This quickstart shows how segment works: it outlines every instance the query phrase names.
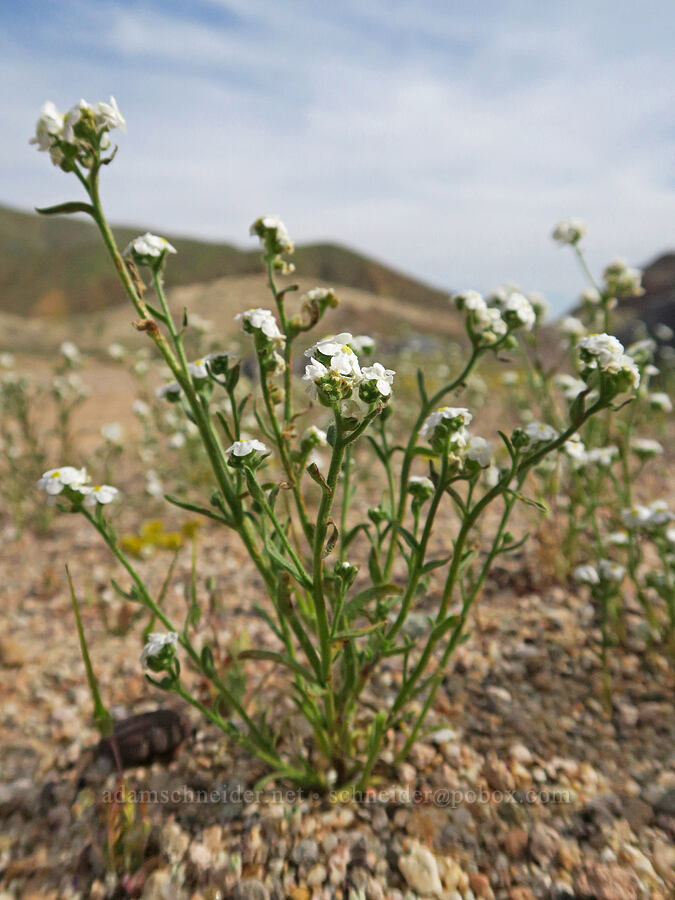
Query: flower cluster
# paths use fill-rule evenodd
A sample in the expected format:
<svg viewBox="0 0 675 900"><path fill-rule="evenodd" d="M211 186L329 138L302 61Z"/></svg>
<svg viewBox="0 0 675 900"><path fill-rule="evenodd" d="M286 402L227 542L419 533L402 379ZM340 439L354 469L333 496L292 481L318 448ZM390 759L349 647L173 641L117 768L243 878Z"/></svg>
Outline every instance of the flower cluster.
<svg viewBox="0 0 675 900"><path fill-rule="evenodd" d="M477 435L471 435L468 429L473 417L467 408L446 407L435 410L427 417L420 430L420 434L427 438L433 450L439 453L448 453L455 461L463 463L467 468L474 468L473 463L481 469L490 466L493 450L492 443Z"/></svg>
<svg viewBox="0 0 675 900"><path fill-rule="evenodd" d="M501 342L507 336L509 328L497 307L489 307L481 294L475 291L468 291L455 295L454 299L458 309L467 311L466 324L469 335L476 346L493 347Z"/></svg>
<svg viewBox="0 0 675 900"><path fill-rule="evenodd" d="M264 308L251 308L235 316L235 320L241 321L243 330L246 332L257 336L264 341L276 344L283 345L285 341L285 337L280 330L274 315L271 310Z"/></svg>
<svg viewBox="0 0 675 900"><path fill-rule="evenodd" d="M575 568L572 574L577 581L591 585L599 585L603 583L618 583L623 580L626 571L624 566L618 563L608 559L600 559L596 567L589 564L580 565Z"/></svg>
<svg viewBox="0 0 675 900"><path fill-rule="evenodd" d="M265 259L283 274L291 274L294 270L294 266L282 259L282 254L293 254L295 247L286 227L278 215L266 215L256 219L250 228L250 235L259 237L263 246Z"/></svg>
<svg viewBox="0 0 675 900"><path fill-rule="evenodd" d="M53 164L67 171L72 170L77 162L87 165L91 165L96 154L110 146L109 131L116 129L124 130L126 124L114 98L111 95L109 103L101 101L92 106L83 99L65 114L61 113L53 102L49 101L42 107L35 134L29 143L37 145L39 151L49 152Z"/></svg>
<svg viewBox="0 0 675 900"><path fill-rule="evenodd" d="M136 238L129 243L122 254L132 259L137 265L155 268L162 263L167 254L176 254L176 250L165 238L146 232L145 234Z"/></svg>
<svg viewBox="0 0 675 900"><path fill-rule="evenodd" d="M639 269L630 267L624 259L618 258L606 267L603 274L606 285L606 293L610 296L618 298L637 297L645 293L642 287L642 273Z"/></svg>
<svg viewBox="0 0 675 900"><path fill-rule="evenodd" d="M615 445L593 448L586 448L584 444L578 437L566 442L564 449L572 468L576 471L592 467L609 468L619 456L619 450Z"/></svg>
<svg viewBox="0 0 675 900"><path fill-rule="evenodd" d="M71 502L72 506L76 508L81 506L94 507L98 505L106 505L116 499L119 493L117 488L105 484L93 486L89 484L90 479L85 468L78 468L70 466L64 466L46 471L37 482L38 489L45 491L52 503L59 494Z"/></svg>
<svg viewBox="0 0 675 900"><path fill-rule="evenodd" d="M675 519L675 515L670 511L666 502L662 500L657 500L648 505L641 505L637 504L629 508L623 510L621 514L621 519L623 523L629 530L633 530L642 528L647 529L652 529L664 526Z"/></svg>
<svg viewBox="0 0 675 900"><path fill-rule="evenodd" d="M178 644L178 633L171 631L167 633L153 632L148 634L147 641L143 649L141 656L141 661L143 668L150 669L157 672L165 670L168 666L173 658Z"/></svg>
<svg viewBox="0 0 675 900"><path fill-rule="evenodd" d="M324 405L331 406L338 402L352 397L354 390L358 389L359 398L369 404L386 402L390 397L395 371L387 368L376 362L369 366L361 368L358 358L353 346L356 341L350 333L341 333L323 338L305 351L305 356L311 360L306 366L303 379L307 384L310 395L320 400Z"/></svg>
<svg viewBox="0 0 675 900"><path fill-rule="evenodd" d="M581 339L577 346L582 377L586 384L599 387L611 396L631 388L638 388L640 381L640 372L634 359L625 353L623 345L616 337L606 334L592 334Z"/></svg>
<svg viewBox="0 0 675 900"><path fill-rule="evenodd" d="M559 243L566 245L576 245L586 233L587 227L584 221L578 218L571 217L560 221L555 227L551 237Z"/></svg>

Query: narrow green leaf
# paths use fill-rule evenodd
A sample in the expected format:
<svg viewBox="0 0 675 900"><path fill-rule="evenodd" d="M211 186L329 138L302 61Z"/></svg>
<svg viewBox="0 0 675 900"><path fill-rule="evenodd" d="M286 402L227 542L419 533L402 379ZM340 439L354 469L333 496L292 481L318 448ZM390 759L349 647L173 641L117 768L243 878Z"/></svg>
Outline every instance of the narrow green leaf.
<svg viewBox="0 0 675 900"><path fill-rule="evenodd" d="M94 708L93 715L94 724L103 737L108 737L112 734L114 725L113 718L103 703L100 694L97 681L90 658L80 614L79 607L68 565L65 566L78 633L81 651Z"/></svg>
<svg viewBox="0 0 675 900"><path fill-rule="evenodd" d="M306 681L313 683L318 683L314 674L290 657L280 653L261 649L251 649L240 652L237 656L237 659L253 659L269 661L290 669L296 674Z"/></svg>
<svg viewBox="0 0 675 900"><path fill-rule="evenodd" d="M67 202L49 207L43 208L35 208L38 214L47 216L54 215L67 215L77 213L85 213L94 217L95 212L92 205L82 202L74 201L72 202Z"/></svg>
<svg viewBox="0 0 675 900"><path fill-rule="evenodd" d="M330 493L330 488L317 466L316 463L312 463L306 470L307 473L325 492Z"/></svg>

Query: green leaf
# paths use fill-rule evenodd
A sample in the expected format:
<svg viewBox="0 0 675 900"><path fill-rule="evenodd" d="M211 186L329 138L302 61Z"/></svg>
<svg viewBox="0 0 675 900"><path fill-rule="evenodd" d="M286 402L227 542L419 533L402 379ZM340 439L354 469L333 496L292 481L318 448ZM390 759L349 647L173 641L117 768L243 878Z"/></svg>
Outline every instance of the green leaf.
<svg viewBox="0 0 675 900"><path fill-rule="evenodd" d="M342 546L344 551L346 551L357 535L359 531L363 530L367 532L369 526L365 523L361 523L348 530L343 537Z"/></svg>
<svg viewBox="0 0 675 900"><path fill-rule="evenodd" d="M430 572L436 569L444 566L449 563L452 559L452 555L440 559L431 561L425 564L420 571L422 575L428 574Z"/></svg>
<svg viewBox="0 0 675 900"><path fill-rule="evenodd" d="M237 659L254 659L270 661L290 669L306 681L314 683L318 683L314 674L290 657L276 652L260 649L250 649L241 652L237 655Z"/></svg>
<svg viewBox="0 0 675 900"><path fill-rule="evenodd" d="M293 563L285 558L270 541L266 547L267 553L278 566L290 574L295 580L299 584L308 590L312 590L312 583L310 579L302 574Z"/></svg>
<svg viewBox="0 0 675 900"><path fill-rule="evenodd" d="M371 579L376 585L382 583L383 579L383 575L381 570L377 553L375 547L372 547L368 559L368 566Z"/></svg>
<svg viewBox="0 0 675 900"><path fill-rule="evenodd" d="M216 515L210 510L195 504L184 501L172 495L166 494L163 498L171 504L188 511L194 512L214 520L225 524L229 527L233 527L233 522L223 515Z"/></svg>
<svg viewBox="0 0 675 900"><path fill-rule="evenodd" d="M66 571L77 628L82 656L94 707L93 714L93 722L103 738L112 735L114 724L112 716L103 703L100 694L97 681L89 655L78 604L71 576L67 564Z"/></svg>
<svg viewBox="0 0 675 900"><path fill-rule="evenodd" d="M428 399L426 390L425 386L424 375L421 369L418 368L417 373L417 385L421 400L421 405L424 406L426 405Z"/></svg>
<svg viewBox="0 0 675 900"><path fill-rule="evenodd" d="M95 213L93 206L83 202L74 201L72 202L67 202L49 207L43 208L36 208L35 210L38 214L47 216L52 215L66 215L78 213L85 213L94 217Z"/></svg>
<svg viewBox="0 0 675 900"><path fill-rule="evenodd" d="M325 492L330 493L330 488L321 473L316 463L312 463L306 470L307 473Z"/></svg>
<svg viewBox="0 0 675 900"><path fill-rule="evenodd" d="M158 320L164 324L167 324L167 317L163 312L147 302L145 304L149 312Z"/></svg>
<svg viewBox="0 0 675 900"><path fill-rule="evenodd" d="M374 585L361 591L347 602L344 607L343 612L346 621L353 621L361 612L366 604L371 600L394 595L400 595L403 591L402 586L392 583Z"/></svg>
<svg viewBox="0 0 675 900"><path fill-rule="evenodd" d="M397 522L392 522L392 528L401 535L412 551L417 552L419 551L419 542L410 531Z"/></svg>
<svg viewBox="0 0 675 900"><path fill-rule="evenodd" d="M550 513L550 508L542 502L527 497L519 491L508 489L504 491L505 493L513 496L522 502L537 509L547 515Z"/></svg>

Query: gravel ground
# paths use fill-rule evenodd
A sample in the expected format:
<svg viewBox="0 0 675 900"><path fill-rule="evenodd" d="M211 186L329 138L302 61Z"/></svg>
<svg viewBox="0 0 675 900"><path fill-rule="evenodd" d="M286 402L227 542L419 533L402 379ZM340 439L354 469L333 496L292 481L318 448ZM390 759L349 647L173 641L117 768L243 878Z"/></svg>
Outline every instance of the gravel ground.
<svg viewBox="0 0 675 900"><path fill-rule="evenodd" d="M337 798L300 795L280 782L253 791L264 769L179 706L189 733L172 761L125 771L125 788L136 792L137 804L121 804L122 783L91 750L97 739L62 566L70 562L104 695L117 718L175 703L146 683L139 662L141 622L121 636L130 611L112 596L108 584L114 566L95 535L76 517L60 517L47 537L4 538L4 625L0 642L0 898L246 898L347 898L351 900L391 898L624 900L675 897L675 718L673 714L673 672L664 658L644 646L638 614L630 615L627 646L613 656L614 708L610 717L603 713L596 627L586 593L552 584L532 542L526 554L500 565L486 586L470 639L453 656L426 735L401 767L386 766L399 737L391 734L377 781L366 795ZM206 528L199 541L200 573L217 577L214 609L204 622L224 647L235 637L261 647L269 640L263 623L248 612L263 591L232 537ZM297 733L303 732L285 696L283 680L264 663L251 663L252 697L260 698ZM165 606L178 617L185 609L182 587L189 577L187 551ZM389 703L400 675L393 665L373 684L374 700ZM143 565L158 588L170 558L160 552ZM108 632L101 621L101 606L108 611ZM422 602L434 607L434 589Z"/></svg>

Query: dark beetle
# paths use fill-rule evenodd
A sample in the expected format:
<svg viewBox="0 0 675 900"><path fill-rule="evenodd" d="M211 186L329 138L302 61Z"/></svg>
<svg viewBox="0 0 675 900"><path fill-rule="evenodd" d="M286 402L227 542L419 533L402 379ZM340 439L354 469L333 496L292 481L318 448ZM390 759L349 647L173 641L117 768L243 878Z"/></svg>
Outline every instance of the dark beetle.
<svg viewBox="0 0 675 900"><path fill-rule="evenodd" d="M168 709L159 709L135 715L116 722L111 736L100 740L94 751L95 760L107 759L117 768L122 769L131 767L148 765L156 761L167 763L174 758L180 746L190 732L187 722L175 711Z"/></svg>

